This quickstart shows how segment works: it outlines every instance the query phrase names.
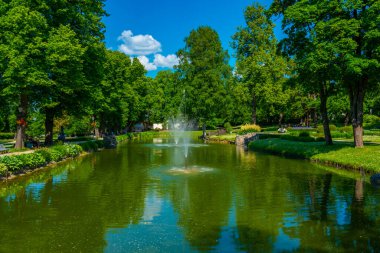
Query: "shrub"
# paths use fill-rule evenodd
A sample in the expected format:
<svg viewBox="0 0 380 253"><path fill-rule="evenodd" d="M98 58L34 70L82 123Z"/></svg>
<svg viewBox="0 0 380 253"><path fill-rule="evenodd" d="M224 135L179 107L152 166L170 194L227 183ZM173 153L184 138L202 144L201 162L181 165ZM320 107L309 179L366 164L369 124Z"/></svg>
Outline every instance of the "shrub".
<svg viewBox="0 0 380 253"><path fill-rule="evenodd" d="M318 137L314 140L317 142L324 142L325 140L325 138L323 137Z"/></svg>
<svg viewBox="0 0 380 253"><path fill-rule="evenodd" d="M247 125L242 125L239 132L237 132L241 135L254 132L261 132L261 127L259 125L251 124L245 124Z"/></svg>
<svg viewBox="0 0 380 253"><path fill-rule="evenodd" d="M33 169L40 167L46 164L46 161L42 155L38 153L31 153L29 154L23 154L18 156L18 158L21 162L22 164L22 168Z"/></svg>
<svg viewBox="0 0 380 253"><path fill-rule="evenodd" d="M286 135L282 135L281 134L280 139L291 141L308 142L314 142L317 140L313 137L307 136L298 136Z"/></svg>
<svg viewBox="0 0 380 253"><path fill-rule="evenodd" d="M323 125L318 125L317 130L318 133L324 133L324 129ZM336 131L337 129L336 125L331 124L329 125L330 131Z"/></svg>
<svg viewBox="0 0 380 253"><path fill-rule="evenodd" d="M95 141L93 141L81 143L79 145L83 150L89 152L93 151L97 151L99 148L103 148L104 146L104 145L103 141L99 140Z"/></svg>
<svg viewBox="0 0 380 253"><path fill-rule="evenodd" d="M33 153L17 155L9 156L0 156L0 164L5 165L8 170L14 172L23 169L34 169L43 166L47 163L54 161L56 162L60 161L65 158L78 156L82 152L82 148L78 145L69 144L61 145L54 146L50 148L45 148L38 150ZM1 173L1 166L0 168L0 175Z"/></svg>
<svg viewBox="0 0 380 253"><path fill-rule="evenodd" d="M0 175L4 176L5 175L6 175L7 170L7 166L5 164L1 163L0 164Z"/></svg>
<svg viewBox="0 0 380 253"><path fill-rule="evenodd" d="M41 148L43 149L40 149L34 152L40 154L44 158L47 163L49 163L55 159L52 158L52 154L51 150L50 150L46 148Z"/></svg>
<svg viewBox="0 0 380 253"><path fill-rule="evenodd" d="M227 133L229 133L233 131L233 129L230 123L228 122L227 121L224 125L225 130L226 128Z"/></svg>
<svg viewBox="0 0 380 253"><path fill-rule="evenodd" d="M298 136L301 137L310 137L310 133L305 131L301 131L303 132L300 132Z"/></svg>
<svg viewBox="0 0 380 253"><path fill-rule="evenodd" d="M13 139L15 135L14 133L0 133L0 139Z"/></svg>
<svg viewBox="0 0 380 253"><path fill-rule="evenodd" d="M366 115L368 114L364 115L363 119L364 123L364 127L369 128L380 128L380 117L379 117L375 115Z"/></svg>
<svg viewBox="0 0 380 253"><path fill-rule="evenodd" d="M19 156L4 156L0 157L0 163L3 163L7 167L9 171L16 171L22 169L23 167L22 161L19 158Z"/></svg>
<svg viewBox="0 0 380 253"><path fill-rule="evenodd" d="M353 131L353 130L352 126L343 126L345 127L341 127L337 129L339 132L346 133L352 133Z"/></svg>
<svg viewBox="0 0 380 253"><path fill-rule="evenodd" d="M335 131L331 131L331 134L332 138L351 138L353 137L353 133L351 132L345 132Z"/></svg>

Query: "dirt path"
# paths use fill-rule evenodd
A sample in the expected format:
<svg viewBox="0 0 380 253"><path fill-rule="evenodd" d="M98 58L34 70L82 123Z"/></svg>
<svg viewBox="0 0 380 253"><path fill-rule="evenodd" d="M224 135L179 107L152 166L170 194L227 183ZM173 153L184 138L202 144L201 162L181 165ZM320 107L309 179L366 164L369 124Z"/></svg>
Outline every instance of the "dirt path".
<svg viewBox="0 0 380 253"><path fill-rule="evenodd" d="M0 154L0 156L11 156L16 155L27 154L32 153L36 150L29 150L25 151L17 152L6 153Z"/></svg>

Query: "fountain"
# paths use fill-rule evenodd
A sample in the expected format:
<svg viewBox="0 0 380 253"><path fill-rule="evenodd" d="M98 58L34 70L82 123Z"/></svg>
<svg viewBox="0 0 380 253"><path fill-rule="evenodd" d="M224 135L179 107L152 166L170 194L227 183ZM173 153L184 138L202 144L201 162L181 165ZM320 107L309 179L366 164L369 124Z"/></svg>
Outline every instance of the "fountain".
<svg viewBox="0 0 380 253"><path fill-rule="evenodd" d="M186 93L184 90L183 95L182 103L178 111L182 111L184 113L180 113L175 117L169 120L168 124L172 142L166 143L154 143L152 148L167 148L174 149L173 160L171 165L162 167L159 169L172 175L195 174L203 172L208 172L214 169L192 165L191 163L190 148L198 148L207 146L206 144L196 143L191 143L191 137L187 131L191 129L195 126L194 121L188 119L186 115L186 108L183 102L186 98Z"/></svg>

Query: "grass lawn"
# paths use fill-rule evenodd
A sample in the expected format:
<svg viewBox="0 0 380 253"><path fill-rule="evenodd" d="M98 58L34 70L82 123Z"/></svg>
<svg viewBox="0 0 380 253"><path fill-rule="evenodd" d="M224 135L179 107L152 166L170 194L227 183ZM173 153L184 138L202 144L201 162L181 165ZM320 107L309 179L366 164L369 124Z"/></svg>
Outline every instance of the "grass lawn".
<svg viewBox="0 0 380 253"><path fill-rule="evenodd" d="M211 141L226 141L231 142L235 141L236 137L236 133L232 133L230 134L218 135L210 136L209 139Z"/></svg>
<svg viewBox="0 0 380 253"><path fill-rule="evenodd" d="M331 146L327 146L322 142L300 142L277 139L265 139L249 143L249 149L254 150L263 151L286 156L291 157L308 159L315 162L332 166L358 170L361 169L372 172L380 172L380 145L368 144L363 148L354 148L352 143L344 142L336 142Z"/></svg>

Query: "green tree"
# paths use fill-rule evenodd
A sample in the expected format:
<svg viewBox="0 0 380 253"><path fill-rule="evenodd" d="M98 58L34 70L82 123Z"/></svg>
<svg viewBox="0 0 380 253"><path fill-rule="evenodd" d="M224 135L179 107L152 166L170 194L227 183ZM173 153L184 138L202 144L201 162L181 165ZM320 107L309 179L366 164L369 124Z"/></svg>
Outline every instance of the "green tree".
<svg viewBox="0 0 380 253"><path fill-rule="evenodd" d="M26 120L30 97L36 88L43 86L48 85L47 79L43 69L44 63L44 39L47 28L47 23L45 18L38 12L30 8L25 2L14 0L15 1L0 2L0 25L1 29L0 36L0 82L2 94L11 97L17 97L18 101L17 116L17 134L15 148L22 148L24 145L25 129L27 124Z"/></svg>
<svg viewBox="0 0 380 253"><path fill-rule="evenodd" d="M186 93L185 99L186 117L197 120L203 126L203 136L205 139L206 131L206 125L218 118L225 109L223 103L226 93L225 85L231 70L228 64L228 53L223 49L218 35L216 31L209 27L201 27L191 31L189 36L185 40L185 47L177 53L180 59L180 63L178 67L182 82L183 89Z"/></svg>
<svg viewBox="0 0 380 253"><path fill-rule="evenodd" d="M101 83L101 92L96 98L96 114L100 124L100 131L104 133L110 131L118 131L126 126L129 111L126 91L127 93L129 83L128 80L130 74L131 62L130 58L121 52L107 50L106 55L106 60L104 64L104 77Z"/></svg>
<svg viewBox="0 0 380 253"><path fill-rule="evenodd" d="M363 123L364 101L366 92L377 84L379 77L378 73L380 66L379 60L380 32L379 20L380 4L377 0L345 1L332 2L324 0L310 2L303 0L299 1L277 0L272 3L272 12L284 15L283 26L288 37L285 41L288 47L295 53L303 53L310 54L313 50L313 56L309 59L315 64L310 68L329 85L334 84L347 90L350 98L351 114L355 146L363 148ZM328 69L327 76L323 73Z"/></svg>
<svg viewBox="0 0 380 253"><path fill-rule="evenodd" d="M257 107L261 102L264 109L272 111L265 112L266 116L271 116L276 112L275 107L279 107L283 104L284 98L278 98L278 95L282 93L283 85L288 66L286 61L282 56L277 53L277 42L273 32L274 25L266 15L264 8L258 4L247 7L244 13L246 25L245 27L240 27L233 37L232 47L236 50L237 64L236 63L237 74L241 76L242 82L248 87L251 97L252 116L251 120L255 125L257 122Z"/></svg>

